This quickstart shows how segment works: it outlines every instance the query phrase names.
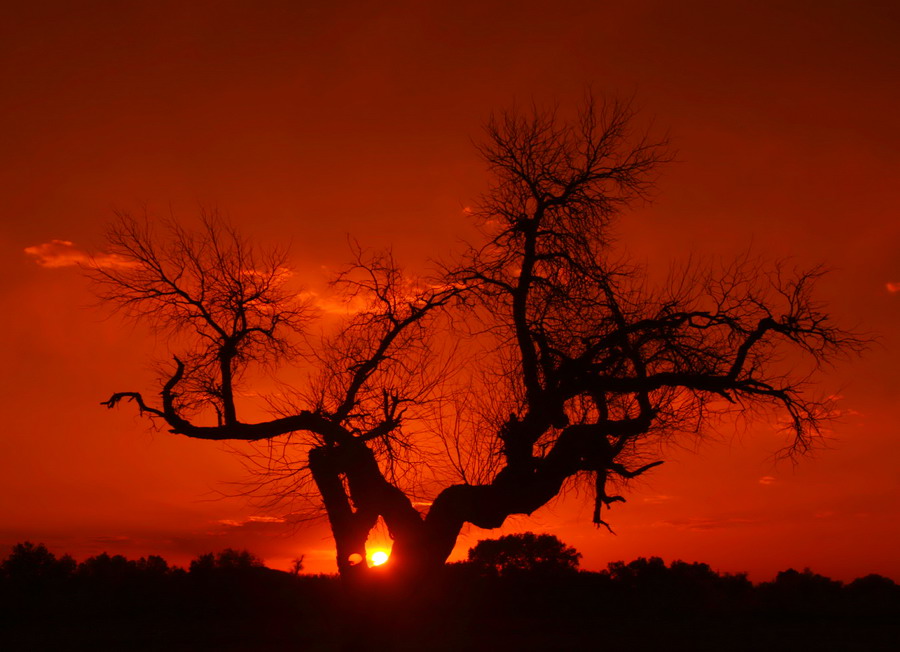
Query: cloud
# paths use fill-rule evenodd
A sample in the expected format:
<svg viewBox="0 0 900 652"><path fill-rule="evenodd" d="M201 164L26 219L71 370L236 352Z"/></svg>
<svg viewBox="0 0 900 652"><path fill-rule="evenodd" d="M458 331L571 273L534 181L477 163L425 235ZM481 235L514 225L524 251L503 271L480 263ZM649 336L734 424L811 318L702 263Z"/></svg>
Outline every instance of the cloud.
<svg viewBox="0 0 900 652"><path fill-rule="evenodd" d="M113 535L111 536L95 536L88 538L91 542L103 545L116 545L131 541L132 537L124 535Z"/></svg>
<svg viewBox="0 0 900 652"><path fill-rule="evenodd" d="M643 502L649 504L660 504L665 503L671 501L675 497L668 495L657 495L653 496L647 496L642 499Z"/></svg>
<svg viewBox="0 0 900 652"><path fill-rule="evenodd" d="M759 523L759 520L737 517L720 517L722 518L710 517L706 518L700 517L693 518L662 521L657 524L660 525L695 531L705 531L717 529L723 529L750 525Z"/></svg>
<svg viewBox="0 0 900 652"><path fill-rule="evenodd" d="M251 516L245 519L222 519L216 522L220 524L235 528L252 526L258 524L279 524L286 523L286 519L282 517L272 516Z"/></svg>
<svg viewBox="0 0 900 652"><path fill-rule="evenodd" d="M73 266L87 263L89 259L88 255L79 249L70 241L54 239L47 243L25 248L23 252L35 258L38 265L51 268Z"/></svg>
<svg viewBox="0 0 900 652"><path fill-rule="evenodd" d="M24 253L33 257L39 266L49 268L56 268L85 265L108 268L117 267L132 267L135 263L115 254L105 254L91 255L79 248L71 241L55 239L49 242L24 248Z"/></svg>
<svg viewBox="0 0 900 652"><path fill-rule="evenodd" d="M827 413L828 418L839 418L849 416L862 416L862 413L857 410L850 408L842 408L836 407L839 401L844 400L845 396L838 394L828 395L828 399L835 407Z"/></svg>
<svg viewBox="0 0 900 652"><path fill-rule="evenodd" d="M359 314L369 308L369 303L363 297L359 296L351 297L346 299L338 297L333 299L322 295L314 291L308 290L299 292L297 296L301 299L309 302L324 313L333 315L348 316Z"/></svg>
<svg viewBox="0 0 900 652"><path fill-rule="evenodd" d="M759 484L766 486L772 485L776 482L776 478L772 476L766 476L762 477L758 480Z"/></svg>
<svg viewBox="0 0 900 652"><path fill-rule="evenodd" d="M900 292L900 282L886 282L886 289L891 293L895 293Z"/></svg>

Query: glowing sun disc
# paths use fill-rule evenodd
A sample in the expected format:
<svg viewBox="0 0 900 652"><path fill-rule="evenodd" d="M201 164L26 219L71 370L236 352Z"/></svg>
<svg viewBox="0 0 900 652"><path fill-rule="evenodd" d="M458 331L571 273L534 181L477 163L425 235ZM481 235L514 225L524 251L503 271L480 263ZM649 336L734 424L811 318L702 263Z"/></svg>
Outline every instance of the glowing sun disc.
<svg viewBox="0 0 900 652"><path fill-rule="evenodd" d="M384 564L388 559L389 556L387 552L383 551L377 551L371 554L371 558L372 564L376 566Z"/></svg>

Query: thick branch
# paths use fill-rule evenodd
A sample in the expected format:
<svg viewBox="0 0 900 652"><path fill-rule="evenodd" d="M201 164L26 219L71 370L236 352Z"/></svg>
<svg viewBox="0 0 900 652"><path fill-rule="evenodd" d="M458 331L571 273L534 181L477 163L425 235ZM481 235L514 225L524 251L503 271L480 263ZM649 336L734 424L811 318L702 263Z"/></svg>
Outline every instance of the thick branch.
<svg viewBox="0 0 900 652"><path fill-rule="evenodd" d="M170 432L200 439L258 441L297 431L307 431L316 433L336 441L345 441L351 438L350 433L333 420L318 412L303 410L297 414L264 422L249 424L236 421L215 426L197 426L180 416L175 405L175 397L174 388L182 378L184 373L184 364L176 357L176 371L163 388L161 394L163 406L162 410L147 406L141 395L135 392L125 392L113 394L110 399L101 403L112 409L124 398L135 401L142 412L146 412L163 419L171 428Z"/></svg>
<svg viewBox="0 0 900 652"><path fill-rule="evenodd" d="M595 469L603 473L608 467L621 474L630 473L614 461L617 452L608 442L606 436L610 431L627 427L613 422L605 423L570 426L563 430L553 447L545 457L536 461L532 471L524 474L521 469L506 466L488 485L454 485L443 490L435 499L425 521L430 536L445 558L451 551L458 534L465 522L487 529L500 527L511 514L530 514L557 496L565 479L586 468ZM656 462L631 472L631 478L663 462Z"/></svg>

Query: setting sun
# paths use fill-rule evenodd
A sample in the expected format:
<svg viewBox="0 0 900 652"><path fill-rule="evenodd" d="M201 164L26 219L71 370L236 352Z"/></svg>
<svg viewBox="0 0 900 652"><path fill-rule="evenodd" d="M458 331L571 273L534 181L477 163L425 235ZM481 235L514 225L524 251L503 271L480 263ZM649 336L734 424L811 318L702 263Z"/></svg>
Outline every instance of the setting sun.
<svg viewBox="0 0 900 652"><path fill-rule="evenodd" d="M377 566L384 564L388 560L389 556L388 552L381 550L379 550L372 553L371 557L372 565Z"/></svg>

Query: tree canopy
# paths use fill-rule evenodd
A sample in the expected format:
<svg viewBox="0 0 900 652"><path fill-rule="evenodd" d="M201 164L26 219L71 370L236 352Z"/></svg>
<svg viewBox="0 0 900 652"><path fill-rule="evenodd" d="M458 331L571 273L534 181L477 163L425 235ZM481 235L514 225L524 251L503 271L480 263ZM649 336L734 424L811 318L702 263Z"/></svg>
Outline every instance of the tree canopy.
<svg viewBox="0 0 900 652"><path fill-rule="evenodd" d="M468 551L467 562L479 571L488 575L501 576L519 573L538 573L544 575L558 574L577 571L582 555L573 548L565 544L554 535L525 532L526 533L505 535L498 538L481 540Z"/></svg>

